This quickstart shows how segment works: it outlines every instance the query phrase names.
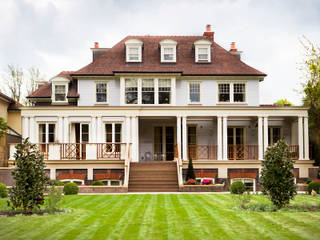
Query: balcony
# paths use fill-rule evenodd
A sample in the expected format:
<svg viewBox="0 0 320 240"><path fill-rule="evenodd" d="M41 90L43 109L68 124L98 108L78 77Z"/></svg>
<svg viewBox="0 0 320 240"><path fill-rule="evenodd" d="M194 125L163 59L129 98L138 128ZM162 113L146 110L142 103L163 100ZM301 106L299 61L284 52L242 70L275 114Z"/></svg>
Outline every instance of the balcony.
<svg viewBox="0 0 320 240"><path fill-rule="evenodd" d="M131 147L131 143L39 143L35 145L43 155L45 160L125 160L129 156ZM14 160L15 148L16 144L10 144L10 156L9 160Z"/></svg>

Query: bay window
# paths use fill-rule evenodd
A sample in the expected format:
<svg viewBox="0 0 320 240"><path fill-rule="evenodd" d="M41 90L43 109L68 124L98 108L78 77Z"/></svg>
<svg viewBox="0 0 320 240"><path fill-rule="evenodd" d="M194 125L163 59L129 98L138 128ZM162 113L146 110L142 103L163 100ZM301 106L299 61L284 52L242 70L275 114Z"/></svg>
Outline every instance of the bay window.
<svg viewBox="0 0 320 240"><path fill-rule="evenodd" d="M124 98L124 104L135 104L148 105L171 104L172 98L172 79L168 78L160 79L157 78L153 79L140 79L142 78L137 79L127 78L121 83L124 84L124 95L122 95Z"/></svg>
<svg viewBox="0 0 320 240"><path fill-rule="evenodd" d="M246 98L246 83L219 83L218 86L218 102L221 103L246 103L247 99Z"/></svg>

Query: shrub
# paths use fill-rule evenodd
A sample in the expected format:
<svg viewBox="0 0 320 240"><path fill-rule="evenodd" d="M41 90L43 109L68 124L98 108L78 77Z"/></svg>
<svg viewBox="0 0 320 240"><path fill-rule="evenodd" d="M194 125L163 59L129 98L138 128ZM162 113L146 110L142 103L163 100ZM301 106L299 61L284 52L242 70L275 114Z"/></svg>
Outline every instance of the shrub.
<svg viewBox="0 0 320 240"><path fill-rule="evenodd" d="M73 195L78 194L78 185L75 183L70 182L70 183L65 184L63 190L64 194L67 195Z"/></svg>
<svg viewBox="0 0 320 240"><path fill-rule="evenodd" d="M309 183L307 189L308 193L311 194L312 190L316 191L318 195L319 193L320 195L320 182L314 181L313 181Z"/></svg>
<svg viewBox="0 0 320 240"><path fill-rule="evenodd" d="M251 200L251 196L250 193L246 192L248 193L233 195L234 197L234 199L237 204L239 208L243 209L247 209L247 205L250 201Z"/></svg>
<svg viewBox="0 0 320 240"><path fill-rule="evenodd" d="M188 179L187 182L188 185L195 185L196 181L193 179Z"/></svg>
<svg viewBox="0 0 320 240"><path fill-rule="evenodd" d="M51 180L50 183L51 186L64 186L64 182L63 182L59 180Z"/></svg>
<svg viewBox="0 0 320 240"><path fill-rule="evenodd" d="M268 195L272 203L279 209L289 204L290 200L293 199L296 194L296 187L294 181L294 177L293 173L294 167L294 162L291 158L291 154L287 145L283 140L279 140L277 143L272 146L268 147L268 148L264 156L264 161L262 161L262 167L260 181L262 188L263 193Z"/></svg>
<svg viewBox="0 0 320 240"><path fill-rule="evenodd" d="M196 178L194 170L191 156L189 156L189 160L187 172L186 177L187 182L189 179L194 179Z"/></svg>
<svg viewBox="0 0 320 240"><path fill-rule="evenodd" d="M247 205L247 209L253 211L271 212L277 211L275 210L277 209L275 205L268 203L251 203Z"/></svg>
<svg viewBox="0 0 320 240"><path fill-rule="evenodd" d="M1 183L0 184L0 198L6 198L7 196L7 188L5 184Z"/></svg>
<svg viewBox="0 0 320 240"><path fill-rule="evenodd" d="M212 184L212 179L203 179L202 182L202 184L207 185Z"/></svg>
<svg viewBox="0 0 320 240"><path fill-rule="evenodd" d="M239 181L236 181L232 183L230 187L230 190L232 194L243 194L246 190L245 184L243 182Z"/></svg>
<svg viewBox="0 0 320 240"><path fill-rule="evenodd" d="M59 202L61 201L62 197L62 190L57 188L53 185L52 185L51 189L50 189L46 203L46 205L45 209L48 213L53 214L58 211L59 211Z"/></svg>
<svg viewBox="0 0 320 240"><path fill-rule="evenodd" d="M99 180L98 180L97 181L93 181L92 184L94 186L101 186L105 184L101 181Z"/></svg>
<svg viewBox="0 0 320 240"><path fill-rule="evenodd" d="M43 159L43 155L38 149L35 144L31 144L28 138L16 146L16 151L14 155L15 159L15 168L12 172L12 176L15 181L15 186L9 189L9 194L10 200L7 204L14 209L18 209L22 208L24 213L33 212L34 209L40 209L40 207L44 202L44 194L48 180L45 171L45 164Z"/></svg>

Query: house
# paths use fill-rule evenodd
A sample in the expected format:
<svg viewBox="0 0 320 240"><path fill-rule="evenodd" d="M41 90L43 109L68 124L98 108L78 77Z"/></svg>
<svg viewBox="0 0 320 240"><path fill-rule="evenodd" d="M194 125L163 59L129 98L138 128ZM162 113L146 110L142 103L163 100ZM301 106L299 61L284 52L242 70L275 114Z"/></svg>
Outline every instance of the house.
<svg viewBox="0 0 320 240"><path fill-rule="evenodd" d="M309 177L309 170L314 163L309 156L308 119L307 108L301 107L260 105L259 87L267 75L241 61L241 53L232 42L229 52L214 42L214 34L209 24L202 36L128 36L111 48L100 48L97 42L92 49L93 61L77 71L64 71L54 77L47 83L41 86L28 97L34 106L21 108L23 138L29 137L32 142L38 144L46 159L47 169L50 178L88 184L94 180L103 180L107 185L129 187L129 191L145 191L177 190L183 186L183 176L187 168L188 158L192 158L198 180L210 178L215 182L226 186L235 179L243 181L247 186L255 189L259 182L259 173L265 149L280 139L284 139L288 144L293 157L296 161L294 174L298 182Z"/></svg>
<svg viewBox="0 0 320 240"><path fill-rule="evenodd" d="M8 128L7 134L0 139L0 168L3 167L7 167L8 165L8 153L7 148L8 150L8 144L21 142L21 117L20 108L22 105L11 98L0 92L0 118L2 118L7 122ZM1 181L1 176L0 178L0 183Z"/></svg>

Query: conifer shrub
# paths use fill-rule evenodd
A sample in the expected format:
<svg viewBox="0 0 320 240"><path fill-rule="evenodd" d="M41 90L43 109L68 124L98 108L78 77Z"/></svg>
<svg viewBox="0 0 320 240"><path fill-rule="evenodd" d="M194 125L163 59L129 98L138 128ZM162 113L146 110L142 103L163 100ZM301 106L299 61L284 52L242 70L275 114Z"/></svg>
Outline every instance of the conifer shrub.
<svg viewBox="0 0 320 240"><path fill-rule="evenodd" d="M74 195L78 194L79 189L77 184L75 183L70 182L70 183L65 184L63 190L64 194L67 195Z"/></svg>
<svg viewBox="0 0 320 240"><path fill-rule="evenodd" d="M186 177L186 181L188 181L190 179L194 179L196 178L195 173L193 166L193 164L191 156L189 156L189 160L187 172Z"/></svg>

